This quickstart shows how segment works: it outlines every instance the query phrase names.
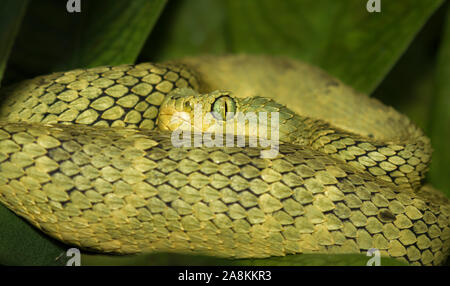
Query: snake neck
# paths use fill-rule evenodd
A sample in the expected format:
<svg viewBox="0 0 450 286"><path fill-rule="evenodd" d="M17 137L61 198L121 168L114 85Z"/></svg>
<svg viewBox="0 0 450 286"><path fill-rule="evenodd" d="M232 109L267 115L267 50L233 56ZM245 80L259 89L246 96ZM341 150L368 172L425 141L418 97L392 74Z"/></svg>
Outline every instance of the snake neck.
<svg viewBox="0 0 450 286"><path fill-rule="evenodd" d="M432 152L429 139L417 128L413 126L411 131L414 135L409 141L384 141L362 136L336 127L322 120L298 115L287 107L277 103L270 99L257 97L240 99L240 109L242 113L253 112L265 112L270 113L277 112L279 119L279 135L280 141L299 145L306 145L346 162L359 170L367 171L379 179L393 183L401 189L412 189L417 190L421 185L421 181L427 172Z"/></svg>

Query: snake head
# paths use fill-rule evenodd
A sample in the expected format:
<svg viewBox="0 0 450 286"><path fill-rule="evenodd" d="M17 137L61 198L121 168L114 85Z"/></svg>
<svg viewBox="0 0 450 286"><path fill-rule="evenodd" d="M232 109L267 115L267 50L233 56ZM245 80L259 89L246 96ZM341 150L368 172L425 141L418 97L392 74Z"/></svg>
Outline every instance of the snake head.
<svg viewBox="0 0 450 286"><path fill-rule="evenodd" d="M218 128L222 129L234 116L237 113L239 105L237 100L227 91L215 91L205 94L200 94L193 90L188 88L177 88L166 96L160 107L157 123L160 130L166 130L173 131L178 129L199 132L213 132Z"/></svg>

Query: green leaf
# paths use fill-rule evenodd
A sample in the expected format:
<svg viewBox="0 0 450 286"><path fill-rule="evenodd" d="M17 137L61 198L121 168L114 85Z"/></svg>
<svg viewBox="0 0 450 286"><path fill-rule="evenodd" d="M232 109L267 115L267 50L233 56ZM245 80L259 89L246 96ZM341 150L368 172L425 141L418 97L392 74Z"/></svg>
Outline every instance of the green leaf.
<svg viewBox="0 0 450 286"><path fill-rule="evenodd" d="M0 264L5 265L60 265L64 262L63 259L56 259L60 254L64 252L65 247L61 244L49 238L23 220L18 217L1 204L0 207ZM13 45L15 37L26 9L28 2L27 0L5 0L0 3L0 41L2 44L0 48L0 80L5 68L10 50Z"/></svg>
<svg viewBox="0 0 450 286"><path fill-rule="evenodd" d="M429 120L434 90L434 77L436 65L437 45L439 42L446 11L443 5L430 19L417 36L393 68L382 82L373 93L372 96L378 98L384 103L393 107L404 114L425 131L429 135L427 128L429 124Z"/></svg>
<svg viewBox="0 0 450 286"><path fill-rule="evenodd" d="M450 96L447 83L449 76L448 68L449 62L449 20L448 11L449 4L442 6L428 22L417 36L414 41L389 74L372 95L405 114L416 124L424 130L426 135L430 137L433 149L431 167L426 181L450 197L450 179L447 174L450 167L450 155L447 146L450 139L450 122L449 115L450 105L449 100Z"/></svg>
<svg viewBox="0 0 450 286"><path fill-rule="evenodd" d="M0 265L26 265L30 266L47 265L64 265L66 257L63 255L68 247L50 238L37 229L33 227L0 204Z"/></svg>
<svg viewBox="0 0 450 286"><path fill-rule="evenodd" d="M15 38L28 3L28 0L3 0L0 4L0 43L2 43L0 47L0 82L2 81L3 75L8 59L9 54L14 42Z"/></svg>
<svg viewBox="0 0 450 286"><path fill-rule="evenodd" d="M257 1L228 0L228 11L230 19L230 43L232 52L266 53L281 54L306 60L323 68L359 91L370 93L381 81L407 47L419 30L434 11L443 1L439 0L381 1L381 13L369 13L366 9L367 1L303 0L273 1L269 0Z"/></svg>
<svg viewBox="0 0 450 286"><path fill-rule="evenodd" d="M224 259L208 256L180 254L172 254L161 253L157 254L146 254L127 256L117 256L93 254L86 254L82 255L81 264L86 266L93 265L111 265L134 266L138 265L151 266L163 265L176 266L186 265L191 266L288 266L365 266L371 257L355 254L335 254L331 255L321 254L312 254L290 255L283 257L276 257L264 259ZM408 265L403 262L391 258L381 257L380 265L385 266L403 266Z"/></svg>
<svg viewBox="0 0 450 286"><path fill-rule="evenodd" d="M224 1L218 0L178 0L169 2L146 43L140 56L139 61L155 61L155 62L178 58L185 56L201 54L217 54L226 52L226 38L224 32L226 20L225 5Z"/></svg>
<svg viewBox="0 0 450 286"><path fill-rule="evenodd" d="M166 1L162 0L137 0L132 2L126 1L120 1L112 2L108 1L82 2L82 12L70 14L66 11L65 0L59 5L54 5L55 1L35 1L31 3L24 25L14 49L12 62L17 74L27 77L56 70L102 65L106 64L115 65L134 62L152 27L159 15ZM58 265L64 262L65 246L48 237L0 205L0 264L13 265ZM5 23L1 28L12 29L7 33L0 34L7 44L9 36L12 44L14 32L17 28L25 8L19 5L22 1L4 1L0 6L2 13L7 16L0 20ZM5 45L4 60L10 47ZM17 14L17 23L10 22L15 19L14 14Z"/></svg>
<svg viewBox="0 0 450 286"><path fill-rule="evenodd" d="M241 0L222 0L218 1L196 0L179 0L169 5L145 46L141 55L140 61L152 60L158 61L205 53L257 53L283 55L307 61L323 68L359 91L369 93L373 91L409 45L417 33L432 14L443 2L442 0L382 1L380 13L369 13L366 8L366 0L357 1L351 0L336 1L332 0L286 0L282 1L266 0L257 1Z"/></svg>
<svg viewBox="0 0 450 286"><path fill-rule="evenodd" d="M446 19L435 72L435 91L433 94L432 108L430 114L430 120L429 133L434 151L432 164L429 175L434 187L444 191L450 198L450 177L448 173L450 169L450 150L449 146L450 136L450 52L450 5L448 5Z"/></svg>
<svg viewBox="0 0 450 286"><path fill-rule="evenodd" d="M152 28L159 16L167 0L150 0L116 1L103 0L89 1L81 1L81 13L69 13L66 9L66 1L41 0L31 2L17 39L15 46L11 54L10 65L8 72L8 81L12 82L56 71L103 65L114 65L134 63Z"/></svg>
<svg viewBox="0 0 450 286"><path fill-rule="evenodd" d="M102 1L96 1L84 2L88 6L86 12L82 12L83 18L82 29L79 30L79 49L75 52L78 56L75 61L77 67L90 67L102 65L110 65L129 64L134 63L142 48L152 28L159 16L167 0L158 0L110 1L106 0Z"/></svg>
<svg viewBox="0 0 450 286"><path fill-rule="evenodd" d="M255 266L366 266L371 257L365 255L359 254L302 254L300 255L291 255L283 257L276 257L265 259L254 259L236 260L232 265ZM385 266L407 266L407 264L393 258L381 257L380 265Z"/></svg>

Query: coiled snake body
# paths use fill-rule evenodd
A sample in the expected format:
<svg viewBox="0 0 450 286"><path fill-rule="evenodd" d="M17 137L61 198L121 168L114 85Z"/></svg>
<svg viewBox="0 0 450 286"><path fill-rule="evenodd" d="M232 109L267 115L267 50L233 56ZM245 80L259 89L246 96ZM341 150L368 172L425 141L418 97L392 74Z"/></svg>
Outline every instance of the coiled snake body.
<svg viewBox="0 0 450 286"><path fill-rule="evenodd" d="M375 100L359 94L317 69L296 61L280 58L241 56L211 57L206 56L162 64L149 63L76 70L38 77L3 90L0 119L0 202L48 234L66 243L101 252L130 253L157 251L193 252L236 258L279 256L298 253L364 253L371 248L379 249L381 254L402 259L414 265L440 265L449 254L450 240L450 200L429 186L421 186L431 157L430 141L404 116ZM171 141L169 114L176 111L192 111L186 102L204 102L204 112L234 108L238 111L279 112L280 132L279 154L274 158L260 158L261 147L174 147ZM232 92L212 92L218 89Z"/></svg>

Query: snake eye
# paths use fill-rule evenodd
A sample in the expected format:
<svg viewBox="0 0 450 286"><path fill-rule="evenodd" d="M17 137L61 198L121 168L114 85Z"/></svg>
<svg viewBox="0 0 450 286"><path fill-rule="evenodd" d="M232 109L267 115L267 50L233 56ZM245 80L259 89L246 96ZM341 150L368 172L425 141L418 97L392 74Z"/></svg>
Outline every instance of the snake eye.
<svg viewBox="0 0 450 286"><path fill-rule="evenodd" d="M232 98L228 97L220 97L213 103L212 112L214 117L218 120L225 121L227 113L235 113L236 111L236 104L234 100Z"/></svg>
<svg viewBox="0 0 450 286"><path fill-rule="evenodd" d="M191 102L189 101L185 101L184 104L184 108L186 112L191 110Z"/></svg>

